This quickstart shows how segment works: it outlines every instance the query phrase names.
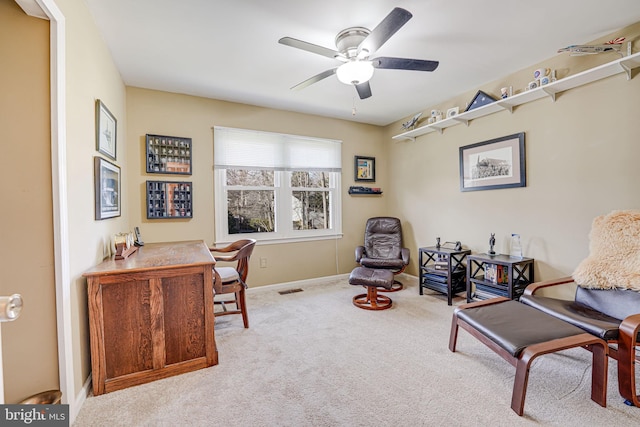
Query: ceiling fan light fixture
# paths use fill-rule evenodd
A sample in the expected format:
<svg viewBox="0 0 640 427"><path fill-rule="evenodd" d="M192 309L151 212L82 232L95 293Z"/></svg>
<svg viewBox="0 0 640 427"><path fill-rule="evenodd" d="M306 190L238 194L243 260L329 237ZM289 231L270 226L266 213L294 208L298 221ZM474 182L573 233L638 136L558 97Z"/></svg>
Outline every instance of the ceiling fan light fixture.
<svg viewBox="0 0 640 427"><path fill-rule="evenodd" d="M349 61L338 67L336 71L336 75L340 82L350 85L355 85L367 82L372 78L374 72L374 68L371 61Z"/></svg>

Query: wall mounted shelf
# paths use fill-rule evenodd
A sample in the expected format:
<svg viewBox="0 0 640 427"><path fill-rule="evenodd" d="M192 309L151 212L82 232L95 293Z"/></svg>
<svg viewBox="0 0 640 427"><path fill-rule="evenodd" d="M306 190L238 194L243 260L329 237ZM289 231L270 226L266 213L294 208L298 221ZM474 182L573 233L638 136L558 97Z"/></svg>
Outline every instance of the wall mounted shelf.
<svg viewBox="0 0 640 427"><path fill-rule="evenodd" d="M433 132L442 133L444 129L460 124L468 125L472 120L505 110L512 112L514 107L548 97L555 101L556 94L621 73L626 73L627 80L631 80L631 70L640 67L640 52L639 52L579 73L564 78L540 87L520 93L474 109L449 118L396 135L391 138L397 140L406 139L415 140L416 137Z"/></svg>

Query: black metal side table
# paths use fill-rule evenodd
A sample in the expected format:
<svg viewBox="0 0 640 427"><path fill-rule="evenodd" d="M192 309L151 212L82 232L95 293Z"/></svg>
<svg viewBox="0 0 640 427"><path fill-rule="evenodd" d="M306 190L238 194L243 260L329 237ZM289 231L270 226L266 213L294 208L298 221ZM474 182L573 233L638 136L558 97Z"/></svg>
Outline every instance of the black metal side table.
<svg viewBox="0 0 640 427"><path fill-rule="evenodd" d="M500 296L517 299L521 296L527 285L534 282L534 258L516 257L501 254L491 255L485 253L467 256L466 280L467 302L471 302L474 298L479 299L485 299ZM475 284L475 291L472 289Z"/></svg>
<svg viewBox="0 0 640 427"><path fill-rule="evenodd" d="M448 305L452 305L452 298L454 294L465 291L465 266L464 262L466 257L471 254L471 250L458 250L442 247L431 246L427 247L419 248L420 278L419 289L420 295L423 295L423 289L427 288L447 295Z"/></svg>

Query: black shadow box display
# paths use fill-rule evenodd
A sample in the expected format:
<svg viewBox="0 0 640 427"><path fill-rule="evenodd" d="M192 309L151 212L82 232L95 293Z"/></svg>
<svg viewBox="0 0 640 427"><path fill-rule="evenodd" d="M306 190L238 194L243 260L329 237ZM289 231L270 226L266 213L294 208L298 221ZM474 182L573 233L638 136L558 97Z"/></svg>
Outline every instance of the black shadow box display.
<svg viewBox="0 0 640 427"><path fill-rule="evenodd" d="M192 194L193 188L192 182L147 181L146 182L147 204L147 219L162 219L193 218Z"/></svg>
<svg viewBox="0 0 640 427"><path fill-rule="evenodd" d="M192 175L192 142L191 138L187 138L146 134L146 173L173 174Z"/></svg>

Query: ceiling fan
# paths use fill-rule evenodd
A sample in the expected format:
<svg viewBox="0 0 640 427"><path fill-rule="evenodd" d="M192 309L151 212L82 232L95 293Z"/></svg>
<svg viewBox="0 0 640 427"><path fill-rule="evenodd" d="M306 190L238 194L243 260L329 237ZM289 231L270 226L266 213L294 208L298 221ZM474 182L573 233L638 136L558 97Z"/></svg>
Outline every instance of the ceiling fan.
<svg viewBox="0 0 640 427"><path fill-rule="evenodd" d="M338 33L335 40L337 51L290 37L284 37L279 40L280 44L300 49L341 61L341 65L318 74L292 87L291 90L299 90L335 74L342 83L354 85L360 98L365 99L372 95L369 81L373 75L375 69L392 69L422 71L434 71L439 65L439 61L389 57L370 58L374 53L412 17L411 13L404 9L396 7L372 30L362 27L350 27Z"/></svg>

